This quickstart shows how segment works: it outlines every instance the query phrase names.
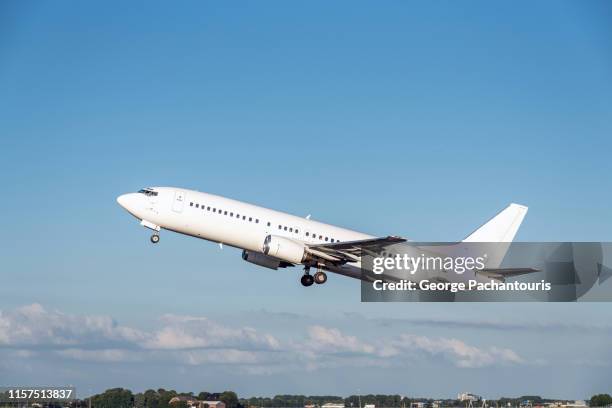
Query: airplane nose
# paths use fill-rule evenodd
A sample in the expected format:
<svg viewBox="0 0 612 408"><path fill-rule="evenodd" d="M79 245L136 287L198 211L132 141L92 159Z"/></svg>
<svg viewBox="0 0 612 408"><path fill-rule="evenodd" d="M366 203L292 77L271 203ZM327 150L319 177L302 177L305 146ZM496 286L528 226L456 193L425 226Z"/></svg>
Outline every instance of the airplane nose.
<svg viewBox="0 0 612 408"><path fill-rule="evenodd" d="M131 214L136 217L141 218L141 213L143 209L143 205L142 194L136 193L129 193L118 196L116 200L119 205Z"/></svg>
<svg viewBox="0 0 612 408"><path fill-rule="evenodd" d="M129 199L128 198L129 194L125 194L118 196L117 199L116 198L118 204L125 209L127 209Z"/></svg>

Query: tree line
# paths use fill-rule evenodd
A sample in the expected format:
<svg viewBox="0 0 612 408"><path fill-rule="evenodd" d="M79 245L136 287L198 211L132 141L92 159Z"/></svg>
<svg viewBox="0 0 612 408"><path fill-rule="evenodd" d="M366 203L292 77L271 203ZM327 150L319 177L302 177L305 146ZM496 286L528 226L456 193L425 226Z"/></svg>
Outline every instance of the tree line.
<svg viewBox="0 0 612 408"><path fill-rule="evenodd" d="M361 396L353 395L345 398L341 396L327 395L312 396L300 395L277 395L273 397L253 397L246 399L241 399L240 402L247 407L255 407L272 408L283 407L287 408L296 407L303 407L306 405L315 405L320 406L326 403L338 403L343 404L347 407L359 407L359 401L361 397L361 405L369 404L373 404L379 407L400 407L402 399L401 395L377 395L370 394Z"/></svg>
<svg viewBox="0 0 612 408"><path fill-rule="evenodd" d="M69 406L72 408L88 408L91 401L91 408L187 408L186 402L181 401L170 404L170 400L178 396L185 396L192 397L199 400L216 401L220 401L224 402L227 408L243 408L239 401L236 393L232 391L225 391L220 393L200 392L199 394L189 393L179 393L174 390L166 390L162 388L156 390L150 389L144 392L134 394L130 390L122 388L113 388L102 393L94 395L86 399L75 401Z"/></svg>
<svg viewBox="0 0 612 408"><path fill-rule="evenodd" d="M301 408L307 405L321 406L326 403L334 403L343 404L348 408L358 408L368 404L374 405L378 408L395 408L402 407L409 408L412 402L422 402L426 408L431 408L435 401L442 407L465 407L466 403L452 399L415 398L403 397L398 394L377 394L353 395L346 397L330 395L309 396L284 394L271 397L255 397L239 399L236 393L232 391L217 392L179 393L174 390L167 390L160 388L156 390L150 389L143 392L134 394L129 389L119 388L114 388L82 400L76 400L68 405L72 408L88 408L90 403L92 408L186 408L187 404L183 400L170 405L170 400L178 396L187 396L200 400L225 402L226 408ZM527 395L513 398L503 397L497 400L488 400L488 405L502 407L536 406L564 400L548 399L535 395ZM588 402L591 407L612 407L612 397L608 394L598 394L591 397ZM47 406L53 407L52 403Z"/></svg>

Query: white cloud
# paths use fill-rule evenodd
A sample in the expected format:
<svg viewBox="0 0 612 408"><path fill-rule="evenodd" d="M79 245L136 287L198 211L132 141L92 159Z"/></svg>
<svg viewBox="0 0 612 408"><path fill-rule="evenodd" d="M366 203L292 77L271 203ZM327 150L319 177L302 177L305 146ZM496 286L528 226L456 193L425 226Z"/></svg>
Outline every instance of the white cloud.
<svg viewBox="0 0 612 408"><path fill-rule="evenodd" d="M506 348L490 347L480 348L466 344L465 342L452 338L432 338L409 334L400 335L399 341L394 342L396 348L404 351L417 350L425 352L431 355L440 355L446 358L459 367L481 367L499 364L514 364L523 363L523 359L514 351Z"/></svg>
<svg viewBox="0 0 612 408"><path fill-rule="evenodd" d="M255 329L247 327L241 328L234 328L217 323L204 317L165 315L161 318L162 325L159 329L148 332L133 328L118 325L110 316L83 316L63 314L57 311L50 311L38 304L33 304L10 311L0 311L0 346L51 348L76 348L77 346L102 349L132 348L173 350L178 349L201 348L273 349L280 347L278 341L271 335L258 333Z"/></svg>
<svg viewBox="0 0 612 408"><path fill-rule="evenodd" d="M166 325L152 334L151 338L141 344L144 348L153 349L180 349L203 348L223 348L275 350L279 348L279 342L271 335L258 333L255 329L247 327L241 328L234 328L223 325L204 317L200 317L169 315L164 315L161 320Z"/></svg>
<svg viewBox="0 0 612 408"><path fill-rule="evenodd" d="M459 367L468 368L482 367L501 364L520 364L525 362L515 351L507 348L492 347L477 347L453 338L434 338L410 334L403 334L395 338L382 338L374 343L369 343L358 339L357 337L343 334L339 329L319 326L311 326L308 330L309 336L308 341L301 346L304 355L312 360L326 354L335 354L340 357L344 353L358 353L375 359L379 362L387 360L406 362L424 353L430 356L441 356ZM361 364L378 364L370 360L358 359L353 356L348 356L355 362ZM327 356L326 364L329 364L329 356Z"/></svg>
<svg viewBox="0 0 612 408"><path fill-rule="evenodd" d="M312 326L308 328L309 340L306 344L310 349L325 353L338 353L342 352L361 353L371 354L375 352L375 347L358 339L354 336L343 335L338 329L332 328L328 328L321 326Z"/></svg>
<svg viewBox="0 0 612 408"><path fill-rule="evenodd" d="M101 343L119 343L128 344L140 341L144 338L145 334L139 330L117 325L112 318L105 316L80 316L64 314L57 311L49 311L39 304L34 304L7 311L0 311L0 346L37 346L62 347Z"/></svg>
<svg viewBox="0 0 612 408"><path fill-rule="evenodd" d="M0 311L0 347L20 350L19 355L24 360L45 352L60 358L82 361L115 363L120 362L156 362L191 365L224 364L251 373L268 373L299 369L314 370L331 367L382 367L410 364L424 355L433 358L441 357L462 368L473 368L504 364L521 364L525 361L513 350L494 346L480 347L452 338L435 338L411 334L389 337L385 337L383 333L370 340L346 333L337 328L315 325L293 333L282 342L271 334L261 332L251 327L234 327L200 316L162 315L157 328L147 331L119 325L109 316L79 316L48 310L37 303L8 311Z"/></svg>

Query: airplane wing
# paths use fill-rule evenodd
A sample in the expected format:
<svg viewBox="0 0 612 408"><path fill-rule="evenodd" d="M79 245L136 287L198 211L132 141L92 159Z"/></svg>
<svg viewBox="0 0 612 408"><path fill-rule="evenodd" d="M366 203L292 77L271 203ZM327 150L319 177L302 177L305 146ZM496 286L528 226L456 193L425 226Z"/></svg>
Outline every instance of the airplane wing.
<svg viewBox="0 0 612 408"><path fill-rule="evenodd" d="M341 264L349 262L355 262L359 261L362 255L374 255L379 251L388 246L406 241L406 239L395 236L384 237L367 239L334 243L310 245L306 246L306 251L317 257L322 258L331 262L336 262Z"/></svg>

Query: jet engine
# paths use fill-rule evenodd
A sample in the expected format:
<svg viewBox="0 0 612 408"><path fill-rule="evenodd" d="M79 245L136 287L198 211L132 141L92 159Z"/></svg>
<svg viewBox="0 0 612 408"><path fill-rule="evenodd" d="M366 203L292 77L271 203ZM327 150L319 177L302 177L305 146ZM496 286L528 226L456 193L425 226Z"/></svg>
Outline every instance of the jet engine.
<svg viewBox="0 0 612 408"><path fill-rule="evenodd" d="M294 266L290 263L281 260L258 252L254 252L246 250L243 250L242 257L245 261L264 267L272 269L284 268L288 266Z"/></svg>
<svg viewBox="0 0 612 408"><path fill-rule="evenodd" d="M272 235L268 235L264 241L262 251L266 255L286 261L294 264L298 264L304 262L308 258L308 254L306 252L305 247L302 243L286 238Z"/></svg>

